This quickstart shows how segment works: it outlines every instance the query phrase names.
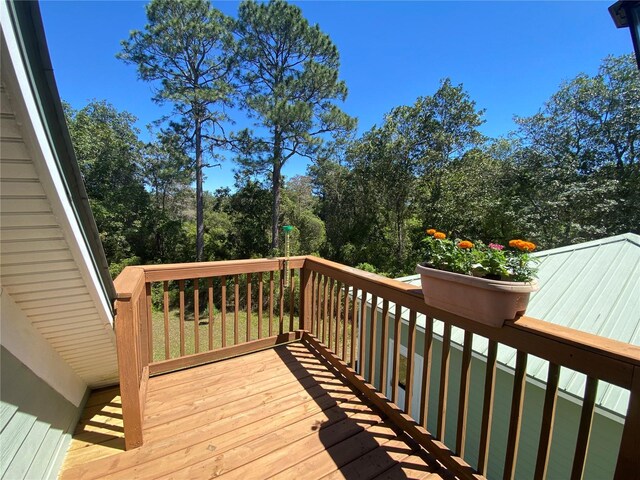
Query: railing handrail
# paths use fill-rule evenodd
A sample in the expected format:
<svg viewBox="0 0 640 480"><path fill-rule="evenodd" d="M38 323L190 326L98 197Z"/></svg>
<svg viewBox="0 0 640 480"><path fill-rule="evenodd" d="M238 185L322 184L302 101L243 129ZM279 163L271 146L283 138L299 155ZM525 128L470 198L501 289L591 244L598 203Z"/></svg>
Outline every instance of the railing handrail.
<svg viewBox="0 0 640 480"><path fill-rule="evenodd" d="M522 317L516 321L507 321L502 328L491 327L430 306L425 304L421 289L406 283L316 257L307 256L304 267L326 275L382 298L394 302L432 318L447 322L455 326L503 344L574 370L596 377L603 381L628 389L633 385L633 367L640 367L640 347L529 317Z"/></svg>

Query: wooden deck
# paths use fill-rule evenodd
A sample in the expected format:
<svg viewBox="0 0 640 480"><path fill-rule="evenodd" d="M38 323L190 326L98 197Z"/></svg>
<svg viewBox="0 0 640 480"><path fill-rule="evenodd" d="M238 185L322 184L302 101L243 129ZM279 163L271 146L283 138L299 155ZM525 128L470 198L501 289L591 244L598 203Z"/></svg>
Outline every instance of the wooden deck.
<svg viewBox="0 0 640 480"><path fill-rule="evenodd" d="M216 363L150 378L144 417L144 445L137 449L122 452L121 426L117 408L117 392L105 393L91 400L61 473L62 479L133 478L335 478L358 479L386 478L390 479L453 478L436 461L403 433L393 429L379 412L369 406L342 380L325 360L315 355L303 343L294 343Z"/></svg>

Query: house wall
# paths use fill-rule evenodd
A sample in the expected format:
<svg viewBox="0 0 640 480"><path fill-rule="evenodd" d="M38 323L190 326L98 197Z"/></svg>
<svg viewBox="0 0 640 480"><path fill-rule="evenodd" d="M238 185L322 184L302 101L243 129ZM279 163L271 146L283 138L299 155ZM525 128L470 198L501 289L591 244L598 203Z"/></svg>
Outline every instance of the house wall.
<svg viewBox="0 0 640 480"><path fill-rule="evenodd" d="M596 409L594 416L585 472L584 480L600 480L613 477L623 426L622 420ZM564 395L558 396L554 429L547 478L552 479L569 478L573 459L581 410L581 405ZM510 414L513 383L513 375L509 369L499 367L497 370L487 478L501 478L503 473ZM515 479L532 479L534 474L545 391L540 385L527 380ZM484 358L473 356L471 366L470 387L466 439L465 459L472 467L477 465L482 413L486 362ZM445 443L450 446L455 445L462 350L453 344L450 353L449 383L445 427ZM434 335L432 351L432 363L427 425L429 431L436 432L442 349L442 340ZM419 417L423 359L420 354L424 351L424 331L418 327L416 338L416 352L414 368L414 395L412 403L413 417ZM393 316L391 315L387 334L389 359L393 358L394 341ZM406 355L408 326L403 323L401 334L401 354ZM377 331L378 346L382 338L380 311L378 312ZM387 390L391 388L392 359L389 363ZM400 387L398 404L404 406L404 390ZM368 308L366 331L370 333L371 323L370 312ZM379 387L380 377L377 373L375 385ZM364 366L368 376L369 368L368 361ZM369 350L367 340L366 356L368 360Z"/></svg>
<svg viewBox="0 0 640 480"><path fill-rule="evenodd" d="M4 479L41 479L56 478L70 441L73 430L82 411L83 401L79 405L75 405L50 386L2 345L0 355L0 386L2 393L0 404L0 477Z"/></svg>

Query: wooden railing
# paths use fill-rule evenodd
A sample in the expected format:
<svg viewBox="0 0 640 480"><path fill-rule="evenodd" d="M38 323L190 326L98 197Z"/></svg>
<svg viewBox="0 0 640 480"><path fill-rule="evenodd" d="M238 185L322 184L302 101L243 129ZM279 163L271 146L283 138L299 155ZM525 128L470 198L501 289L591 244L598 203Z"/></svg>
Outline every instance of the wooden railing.
<svg viewBox="0 0 640 480"><path fill-rule="evenodd" d="M427 306L417 287L315 257L295 257L286 266L283 259L136 267L125 270L115 285L124 289L123 298L119 297L117 322L125 435L140 439L127 443L127 448L142 443L141 429L145 376L207 362L300 338L324 357L400 427L461 478L477 478L487 474L493 425L498 345L514 348L516 359L510 396L510 414L502 472L504 478L515 478L523 415L541 415L534 478L545 478L550 457L561 369L571 369L587 376L571 467L570 478L582 478L585 469L598 384L603 381L624 388L631 393L615 469L615 478L633 478L640 470L640 457L637 447L640 436L640 348L525 317L497 329ZM184 346L185 287L183 281L205 279L208 307L208 340L203 351L189 351ZM472 347L475 337L487 339L487 352L480 364L484 371L480 438L472 454L466 435L469 416L470 382L474 354ZM530 354L548 361L548 372L542 412L523 412L527 361ZM178 282L181 346L174 359L166 342L169 311L169 282ZM156 284L161 285L164 328L164 348L155 351L152 324L152 294ZM210 341L216 328L223 329L227 322L216 324L212 313L219 294L220 316L233 315L233 338L230 345ZM452 330L458 328L464 330L456 385L451 385ZM258 316L259 332L244 331L244 337L239 337L238 312L245 308L248 320L254 310ZM199 318L200 288L193 287L195 318ZM227 313L228 289L233 297L231 313ZM292 270L288 288L284 282L286 270ZM240 300L240 284L246 292L244 305ZM422 372L417 376L416 361L421 358ZM462 459L474 457L473 466ZM397 407L402 389L404 401ZM448 398L455 388L457 398ZM262 325L267 317L269 330ZM129 402L138 408L124 406ZM244 283L237 278L244 275Z"/></svg>

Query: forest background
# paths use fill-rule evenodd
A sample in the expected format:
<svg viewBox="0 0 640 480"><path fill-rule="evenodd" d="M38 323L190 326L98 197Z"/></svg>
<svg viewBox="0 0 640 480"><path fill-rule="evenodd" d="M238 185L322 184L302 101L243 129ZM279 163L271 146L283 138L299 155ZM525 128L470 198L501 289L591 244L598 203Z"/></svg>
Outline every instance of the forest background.
<svg viewBox="0 0 640 480"><path fill-rule="evenodd" d="M267 3L241 2L237 18L226 17L205 1L153 0L147 8L148 26L124 40L119 56L137 70L140 79L150 83L155 101L171 107L171 114L153 125L154 141L142 141L132 113L119 111L106 101L94 101L80 109L66 108L70 131L113 276L127 265L264 257L281 254L281 225L293 225L291 254L313 254L391 276L410 274L422 259L421 243L425 229L435 227L453 237L504 243L513 238L527 238L545 249L628 232L640 233L640 77L632 55L605 57L596 75L579 74L562 84L534 115L516 118L517 129L498 139L487 139L479 130L485 114L462 85L445 77L438 89L386 113L381 123L358 136L355 120L340 109L349 87L339 79L339 51L326 34L306 21L299 7L278 0ZM202 168L214 164L223 152L236 160L235 187L208 192L202 188ZM281 166L302 156L311 160L307 175L284 178ZM253 128L234 129L231 105L253 119Z"/></svg>

